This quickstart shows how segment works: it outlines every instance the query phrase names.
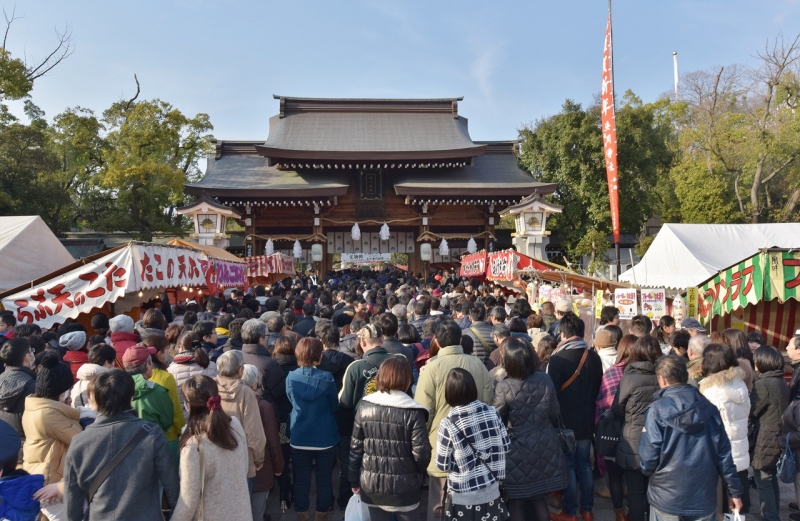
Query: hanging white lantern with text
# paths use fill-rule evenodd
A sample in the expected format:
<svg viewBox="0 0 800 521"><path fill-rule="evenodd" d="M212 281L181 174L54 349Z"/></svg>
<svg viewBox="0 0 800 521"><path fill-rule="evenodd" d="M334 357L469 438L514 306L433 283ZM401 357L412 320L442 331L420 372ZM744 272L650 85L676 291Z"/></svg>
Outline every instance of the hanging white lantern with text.
<svg viewBox="0 0 800 521"><path fill-rule="evenodd" d="M355 223L352 228L351 233L351 237L353 241L359 241L361 237L361 232L358 223Z"/></svg>
<svg viewBox="0 0 800 521"><path fill-rule="evenodd" d="M420 257L422 261L427 262L432 261L432 248L430 243L422 243L420 246Z"/></svg>
<svg viewBox="0 0 800 521"><path fill-rule="evenodd" d="M379 235L382 241L388 241L390 237L390 231L388 226L385 222L381 227Z"/></svg>
<svg viewBox="0 0 800 521"><path fill-rule="evenodd" d="M472 254L477 252L477 244L473 237L471 237L468 242L467 247L468 253Z"/></svg>
<svg viewBox="0 0 800 521"><path fill-rule="evenodd" d="M311 248L312 260L314 262L321 262L323 259L323 248L322 244L314 243Z"/></svg>
<svg viewBox="0 0 800 521"><path fill-rule="evenodd" d="M300 243L299 240L296 240L293 247L293 257L296 258L301 258L302 256L302 248Z"/></svg>
<svg viewBox="0 0 800 521"><path fill-rule="evenodd" d="M449 246L446 239L443 238L439 246L439 255L443 257L449 256Z"/></svg>
<svg viewBox="0 0 800 521"><path fill-rule="evenodd" d="M272 240L270 239L269 238L265 246L265 255L270 255L274 254L274 245Z"/></svg>

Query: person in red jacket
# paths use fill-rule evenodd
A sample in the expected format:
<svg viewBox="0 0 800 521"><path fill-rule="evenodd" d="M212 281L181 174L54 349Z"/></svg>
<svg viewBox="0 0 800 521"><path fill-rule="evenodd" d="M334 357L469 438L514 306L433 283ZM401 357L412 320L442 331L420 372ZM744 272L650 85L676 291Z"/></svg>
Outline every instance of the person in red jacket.
<svg viewBox="0 0 800 521"><path fill-rule="evenodd" d="M89 362L87 344L87 336L85 331L74 331L63 334L59 339L59 346L67 351L63 358L64 362L68 363L73 376L74 382L78 381L77 373L81 366Z"/></svg>
<svg viewBox="0 0 800 521"><path fill-rule="evenodd" d="M121 361L126 350L130 347L137 344L139 340L138 334L134 332L134 322L132 318L126 315L117 315L109 320L111 344L114 348L117 354L117 361L114 367L122 368Z"/></svg>

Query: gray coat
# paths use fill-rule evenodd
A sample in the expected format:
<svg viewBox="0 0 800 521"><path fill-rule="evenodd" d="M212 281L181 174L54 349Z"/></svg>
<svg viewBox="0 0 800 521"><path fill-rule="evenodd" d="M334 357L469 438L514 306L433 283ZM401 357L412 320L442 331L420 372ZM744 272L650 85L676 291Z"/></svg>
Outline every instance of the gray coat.
<svg viewBox="0 0 800 521"><path fill-rule="evenodd" d="M492 333L492 325L484 321L473 322L470 326L462 330L462 334L468 336L473 339L473 354L477 356L486 364L492 351L498 348L493 340ZM486 344L486 346L479 340L478 333Z"/></svg>
<svg viewBox="0 0 800 521"><path fill-rule="evenodd" d="M508 378L497 383L493 404L507 428L512 443L506 457L506 476L504 484L510 498L530 498L566 488L570 480L565 455L561 448L557 432L553 425L558 420L560 408L552 381L546 373L537 371L524 380L512 379Z"/></svg>
<svg viewBox="0 0 800 521"><path fill-rule="evenodd" d="M161 519L161 498L159 494L159 482L161 482L171 507L175 507L179 494L179 483L178 470L173 457L168 450L166 438L162 430L155 426L119 464L99 488L89 508L88 520L118 521L149 521ZM113 417L98 416L96 422L74 437L67 452L64 470L65 491L64 500L68 521L82 521L84 517L84 505L92 482L110 460L115 456L146 422L129 413L124 413Z"/></svg>
<svg viewBox="0 0 800 521"><path fill-rule="evenodd" d="M617 450L616 457L616 464L625 470L638 470L640 466L640 458L638 452L639 444L646 417L646 409L654 400L654 395L659 389L657 378L653 363L646 361L627 363L611 410L616 417L624 419L624 426Z"/></svg>

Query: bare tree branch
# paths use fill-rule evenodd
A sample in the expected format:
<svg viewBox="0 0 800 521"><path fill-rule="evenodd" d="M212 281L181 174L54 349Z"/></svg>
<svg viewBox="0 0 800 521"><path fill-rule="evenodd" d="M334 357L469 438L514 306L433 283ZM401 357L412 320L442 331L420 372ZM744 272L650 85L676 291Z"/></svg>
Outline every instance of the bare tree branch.
<svg viewBox="0 0 800 521"><path fill-rule="evenodd" d="M2 48L4 50L6 49L6 45L7 39L11 26L14 21L23 17L19 17L15 15L16 8L16 4L10 16L10 18L3 7L3 13L6 23L6 28L4 34Z"/></svg>
<svg viewBox="0 0 800 521"><path fill-rule="evenodd" d="M37 65L29 67L26 76L29 80L33 81L43 76L67 58L72 55L75 49L73 43L73 39L71 29L66 25L64 31L60 33L56 28L55 32L58 37L58 44L50 54L42 61Z"/></svg>
<svg viewBox="0 0 800 521"><path fill-rule="evenodd" d="M134 73L134 78L136 83L137 89L136 93L131 99L126 102L125 110L127 111L138 97L140 93L140 86L137 75L135 74Z"/></svg>

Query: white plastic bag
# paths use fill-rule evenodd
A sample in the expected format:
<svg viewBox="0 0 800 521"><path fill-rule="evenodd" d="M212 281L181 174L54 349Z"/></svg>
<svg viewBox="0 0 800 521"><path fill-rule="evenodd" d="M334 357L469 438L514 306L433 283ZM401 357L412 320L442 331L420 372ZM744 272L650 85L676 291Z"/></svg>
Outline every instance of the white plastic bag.
<svg viewBox="0 0 800 521"><path fill-rule="evenodd" d="M744 521L744 516L741 516L738 511L734 511L731 513L727 513L723 515L723 521Z"/></svg>
<svg viewBox="0 0 800 521"><path fill-rule="evenodd" d="M344 521L370 521L370 516L368 508L361 500L360 494L354 494L350 499L347 506L344 517Z"/></svg>

